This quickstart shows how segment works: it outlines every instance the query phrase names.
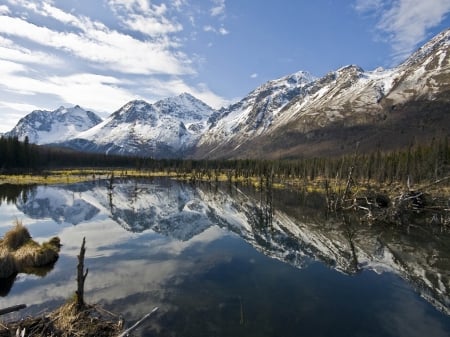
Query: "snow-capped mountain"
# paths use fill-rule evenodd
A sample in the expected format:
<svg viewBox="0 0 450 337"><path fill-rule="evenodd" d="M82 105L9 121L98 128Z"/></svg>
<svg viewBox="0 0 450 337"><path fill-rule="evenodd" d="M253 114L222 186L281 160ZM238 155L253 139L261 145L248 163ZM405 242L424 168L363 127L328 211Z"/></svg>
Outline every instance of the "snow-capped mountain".
<svg viewBox="0 0 450 337"><path fill-rule="evenodd" d="M62 144L78 150L83 150L113 154L120 154L155 157L167 157L182 156L194 146L201 135L207 128L209 117L213 114L214 110L201 101L189 94L185 93L178 96L161 100L153 104L140 100L131 101L115 112L101 123L86 131L78 134L75 138Z"/></svg>
<svg viewBox="0 0 450 337"><path fill-rule="evenodd" d="M309 84L314 81L314 77L308 73L301 71L285 77L267 82L253 91L247 96L237 103L233 104L226 108L222 108L217 114L212 122L211 127L202 137L198 145L219 144L232 138L234 142L238 145L255 136L261 135L271 127L272 123L277 117L279 113L290 101L296 97L303 97L308 94Z"/></svg>
<svg viewBox="0 0 450 337"><path fill-rule="evenodd" d="M300 84L299 90L289 101L266 110L264 104L269 102L264 95L259 96L254 93L270 88L268 92L272 92L277 89L269 82L253 92L239 103L226 109L219 120L200 139L197 157L296 157L304 155L337 154L354 150L355 142L361 142L361 148L373 148L380 145L387 148L386 139L392 140L391 144L399 147L410 142L413 137L430 139L441 134L447 134L450 127L450 120L447 112L450 104L450 28L431 40L398 67L386 70L365 71L356 65L350 65L329 73L324 77L316 79L307 76Z"/></svg>
<svg viewBox="0 0 450 337"><path fill-rule="evenodd" d="M72 138L81 132L89 129L101 122L101 118L91 111L87 111L77 105L68 109L62 106L53 111L41 110L36 110L21 119L13 129L5 134L5 136L14 137L16 136L23 141L27 135L30 143L41 144L58 143Z"/></svg>
<svg viewBox="0 0 450 337"><path fill-rule="evenodd" d="M357 142L361 151L368 151L380 148L388 150L409 146L412 142L429 141L435 137L449 136L450 120L450 28L429 41L404 62L395 68L366 71L356 65L345 66L320 78L316 78L303 71L265 83L238 102L220 110L214 110L189 94L164 99L153 104L142 101L131 101L100 123L98 119L78 107L70 109L60 108L54 112L36 111L23 118L13 130L6 135L17 135L22 139L27 135L31 143L56 143L78 150L161 158L166 157L191 158L293 158L353 153ZM85 112L91 124L85 122L82 117Z"/></svg>

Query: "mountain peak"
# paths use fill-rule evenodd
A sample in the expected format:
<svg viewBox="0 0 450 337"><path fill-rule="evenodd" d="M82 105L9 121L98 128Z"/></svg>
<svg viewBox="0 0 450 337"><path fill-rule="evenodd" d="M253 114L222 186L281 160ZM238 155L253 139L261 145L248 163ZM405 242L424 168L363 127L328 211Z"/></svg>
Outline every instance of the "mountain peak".
<svg viewBox="0 0 450 337"><path fill-rule="evenodd" d="M78 106L71 108L61 106L57 109L52 111L44 110L36 110L21 119L13 129L6 134L9 136L17 136L21 140L28 136L31 143L42 144L46 144L60 142L70 138L81 132L91 128L101 122L101 118L94 113L83 109Z"/></svg>
<svg viewBox="0 0 450 337"><path fill-rule="evenodd" d="M403 64L407 66L411 65L415 63L420 63L432 54L437 52L440 50L448 49L450 45L450 27L435 36L430 40L423 45L406 60Z"/></svg>

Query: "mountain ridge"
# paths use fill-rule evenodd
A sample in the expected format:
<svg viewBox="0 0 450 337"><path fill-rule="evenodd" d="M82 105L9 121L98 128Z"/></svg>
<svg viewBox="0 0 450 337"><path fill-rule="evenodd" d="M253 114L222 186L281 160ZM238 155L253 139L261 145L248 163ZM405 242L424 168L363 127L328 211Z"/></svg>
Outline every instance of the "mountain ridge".
<svg viewBox="0 0 450 337"><path fill-rule="evenodd" d="M450 106L450 28L432 38L401 64L391 69L378 68L372 71L365 71L357 65L347 65L318 78L303 70L262 84L239 101L216 111L188 93L163 99L151 104L142 100L130 101L101 122L63 139L52 138L53 143L79 150L95 152L167 158L171 157L200 159L233 158L294 158L345 154L353 151L358 142L363 150L371 151L376 148L393 149L404 147L413 142L429 141L435 137L449 137L450 121L447 112ZM27 134L33 143L36 131L30 126ZM12 132L19 127L19 123L9 134L24 136L26 132Z"/></svg>

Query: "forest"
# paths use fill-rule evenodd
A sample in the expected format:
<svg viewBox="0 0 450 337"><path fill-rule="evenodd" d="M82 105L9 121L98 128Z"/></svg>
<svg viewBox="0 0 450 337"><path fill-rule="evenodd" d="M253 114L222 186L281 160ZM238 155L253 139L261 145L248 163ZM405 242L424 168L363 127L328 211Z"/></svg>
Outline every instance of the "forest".
<svg viewBox="0 0 450 337"><path fill-rule="evenodd" d="M220 176L226 175L230 181L239 178L262 177L277 181L290 180L296 179L306 181L346 179L348 172L352 170L352 179L361 183L378 184L406 183L407 178L410 183L417 184L436 181L449 175L450 169L450 150L448 137L433 140L430 144L411 144L408 148L395 151L384 151L380 148L370 153L359 153L356 144L354 154L337 157L315 158L302 158L294 160L256 160L244 159L222 160L158 159L78 152L68 149L45 146L40 146L29 143L27 138L22 142L16 137L10 138L0 137L0 173L39 173L45 170L79 168L116 168L142 170L158 172L171 172L181 175L188 175L192 178L213 180Z"/></svg>

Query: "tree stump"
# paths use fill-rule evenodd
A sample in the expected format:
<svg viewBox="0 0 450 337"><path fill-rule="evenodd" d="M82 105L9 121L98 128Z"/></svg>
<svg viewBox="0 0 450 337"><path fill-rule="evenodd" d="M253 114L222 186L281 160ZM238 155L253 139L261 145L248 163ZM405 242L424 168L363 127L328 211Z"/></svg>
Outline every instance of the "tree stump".
<svg viewBox="0 0 450 337"><path fill-rule="evenodd" d="M84 296L84 288L85 280L88 274L88 270L87 268L85 272L84 270L84 266L85 250L86 252L85 245L85 237L83 237L83 240L82 245L80 249L80 254L77 256L78 258L77 273L77 280L76 301L77 301L76 306L76 310L80 311L85 307Z"/></svg>

